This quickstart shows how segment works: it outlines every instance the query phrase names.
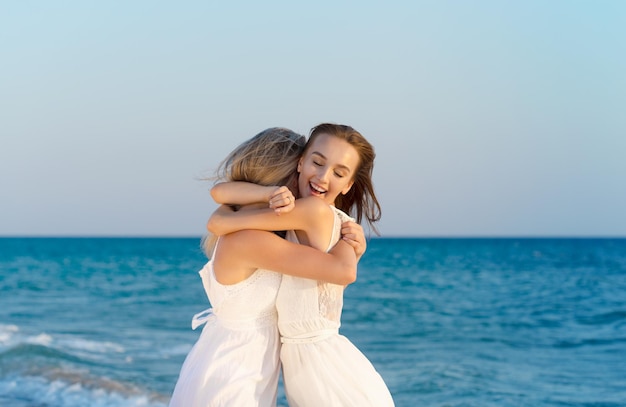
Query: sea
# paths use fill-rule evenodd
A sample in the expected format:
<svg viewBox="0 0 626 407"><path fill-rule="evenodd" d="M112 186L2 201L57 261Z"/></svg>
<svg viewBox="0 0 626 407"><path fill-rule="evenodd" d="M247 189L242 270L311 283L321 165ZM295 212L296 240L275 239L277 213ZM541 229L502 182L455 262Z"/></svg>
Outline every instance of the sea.
<svg viewBox="0 0 626 407"><path fill-rule="evenodd" d="M626 239L549 238L398 238L378 237L369 239L367 250L359 264L357 281L346 288L341 331L370 359L386 382L398 406L482 406L542 406L609 407L626 406ZM0 238L0 407L58 407L167 406L184 358L201 333L190 328L191 317L209 306L198 273L207 259L200 249L200 238ZM279 406L286 406L282 384L279 388Z"/></svg>

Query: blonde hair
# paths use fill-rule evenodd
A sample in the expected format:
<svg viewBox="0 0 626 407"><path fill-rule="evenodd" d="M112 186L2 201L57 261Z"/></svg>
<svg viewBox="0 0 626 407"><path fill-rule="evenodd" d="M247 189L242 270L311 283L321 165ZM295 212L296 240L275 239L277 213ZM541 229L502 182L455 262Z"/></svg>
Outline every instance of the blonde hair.
<svg viewBox="0 0 626 407"><path fill-rule="evenodd" d="M274 127L263 131L241 144L222 161L217 171L217 179L224 181L244 181L266 186L273 185L289 185L297 175L296 168L306 143L305 137L286 128Z"/></svg>
<svg viewBox="0 0 626 407"><path fill-rule="evenodd" d="M288 129L280 127L273 127L263 131L236 147L219 165L214 178L216 182L221 181L231 182L236 181L249 182L266 186L288 186L294 188L297 192L297 165L306 144L306 137ZM211 257L214 246L217 239L211 234L202 239L202 247L207 257Z"/></svg>

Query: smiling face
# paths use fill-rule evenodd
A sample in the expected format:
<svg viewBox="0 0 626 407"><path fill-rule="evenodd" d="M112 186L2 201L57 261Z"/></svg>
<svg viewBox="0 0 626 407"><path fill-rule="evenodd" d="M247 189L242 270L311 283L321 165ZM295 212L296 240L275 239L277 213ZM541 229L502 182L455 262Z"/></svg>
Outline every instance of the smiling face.
<svg viewBox="0 0 626 407"><path fill-rule="evenodd" d="M359 155L356 149L346 141L331 135L323 133L317 136L305 152L298 165L298 185L300 197L316 196L321 198L330 205L334 204L335 200L339 194L346 194L353 185L354 175L359 164Z"/></svg>

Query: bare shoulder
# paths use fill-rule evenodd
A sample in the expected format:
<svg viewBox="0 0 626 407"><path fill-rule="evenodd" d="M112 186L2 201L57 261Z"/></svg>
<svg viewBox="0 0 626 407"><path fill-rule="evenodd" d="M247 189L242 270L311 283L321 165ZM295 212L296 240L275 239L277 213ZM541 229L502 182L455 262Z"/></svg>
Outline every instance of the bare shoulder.
<svg viewBox="0 0 626 407"><path fill-rule="evenodd" d="M263 241L263 234L271 235L272 233L255 230L245 230L224 235L219 238L213 260L213 269L218 282L226 285L235 284L247 278L258 268L257 261L261 248L259 242Z"/></svg>
<svg viewBox="0 0 626 407"><path fill-rule="evenodd" d="M271 232L258 230L242 230L225 235L221 238L224 242L220 241L220 246L224 243L222 259L227 258L229 259L223 262L235 265L259 268L267 268L268 258L280 258L291 250L298 250L302 246L288 241Z"/></svg>
<svg viewBox="0 0 626 407"><path fill-rule="evenodd" d="M333 212L330 206L321 199L316 197L307 197L296 200L296 207L306 211L310 214L316 214L324 216L327 214L332 214Z"/></svg>
<svg viewBox="0 0 626 407"><path fill-rule="evenodd" d="M230 233L221 237L220 244L230 248L231 247L241 250L242 246L247 247L258 245L262 245L267 241L272 242L274 237L279 238L271 232L252 229L245 229L243 230Z"/></svg>
<svg viewBox="0 0 626 407"><path fill-rule="evenodd" d="M335 214L332 208L320 198L316 197L305 197L297 200L293 211L304 223L302 228L308 236L309 243L316 247L326 247L326 243L331 235L333 227Z"/></svg>

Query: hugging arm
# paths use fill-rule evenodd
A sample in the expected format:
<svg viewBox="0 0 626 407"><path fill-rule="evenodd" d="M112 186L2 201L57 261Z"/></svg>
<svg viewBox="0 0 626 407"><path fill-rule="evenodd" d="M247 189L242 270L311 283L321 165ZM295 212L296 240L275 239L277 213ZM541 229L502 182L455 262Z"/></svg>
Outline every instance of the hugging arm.
<svg viewBox="0 0 626 407"><path fill-rule="evenodd" d="M327 253L308 246L291 242L281 238L272 233L258 230L242 230L232 235L237 235L238 246L247 252L240 257L251 267L261 268L299 277L325 281L331 283L342 285L350 284L356 280L357 264L355 253L351 246L340 240L331 251Z"/></svg>
<svg viewBox="0 0 626 407"><path fill-rule="evenodd" d="M293 194L286 186L264 186L247 182L222 182L214 185L211 189L211 195L214 201L219 204L232 205L244 205L258 203L265 203L277 213L284 213L293 209L295 201Z"/></svg>
<svg viewBox="0 0 626 407"><path fill-rule="evenodd" d="M277 216L274 210L269 208L244 210L236 211L225 205L220 206L211 216L207 223L207 230L218 236L246 229L254 229L270 231L281 230L302 230L308 233L316 233L326 225L332 225L334 214L328 205L317 197L299 199L297 204L292 211Z"/></svg>
<svg viewBox="0 0 626 407"><path fill-rule="evenodd" d="M293 196L287 187L262 186L246 182L223 182L215 185L210 192L217 203L225 204L229 203L242 205L269 201L269 207L275 210L261 209L235 212L232 208L222 205L212 215L207 224L207 230L216 235L221 235L245 229L274 230L303 230L309 233L320 232L319 226L326 220L330 221L330 212L327 205L315 197L299 199L296 207L293 203ZM367 245L362 226L355 222L349 221L343 223L341 231L343 241L351 246L359 261L366 249ZM274 215L284 213L280 218Z"/></svg>

